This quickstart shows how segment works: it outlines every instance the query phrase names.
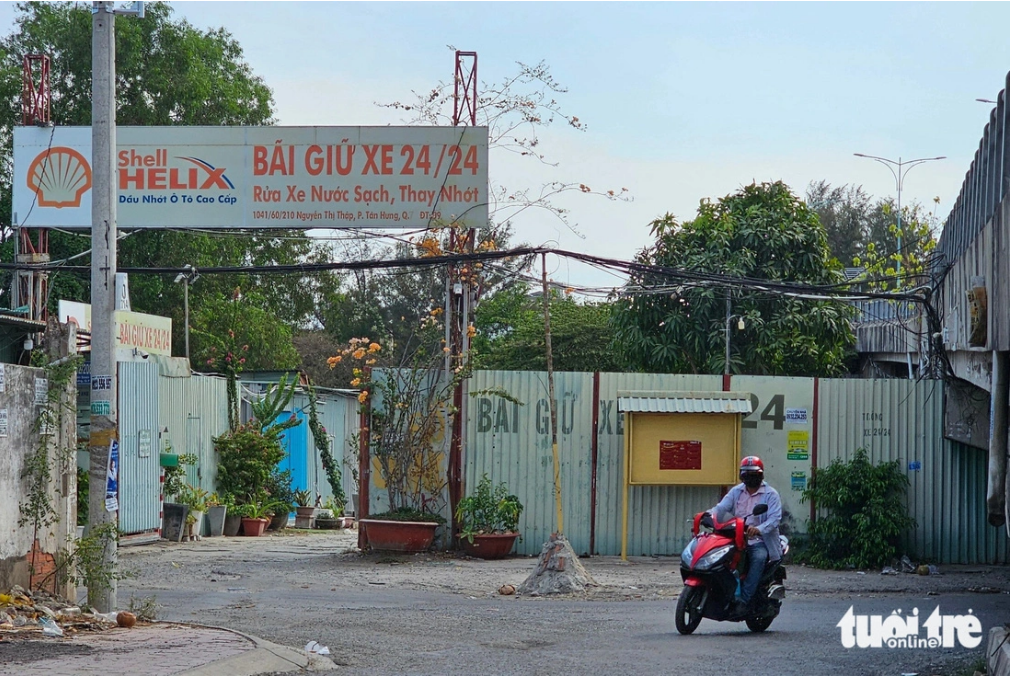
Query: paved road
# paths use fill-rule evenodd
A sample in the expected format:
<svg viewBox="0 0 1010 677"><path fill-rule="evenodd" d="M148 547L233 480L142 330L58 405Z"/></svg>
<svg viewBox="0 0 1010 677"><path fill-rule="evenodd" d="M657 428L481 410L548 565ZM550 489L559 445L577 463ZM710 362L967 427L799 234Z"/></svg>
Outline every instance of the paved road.
<svg viewBox="0 0 1010 677"><path fill-rule="evenodd" d="M293 547L289 556L276 543L258 559L253 552L209 551L205 570L198 567L199 552L167 550L132 559L150 567L148 574L121 583L120 597L157 595L161 618L231 627L284 645L301 646L313 639L329 646L342 674L944 674L962 672L982 657L982 650L912 649L843 649L836 624L851 604L857 613L889 614L893 609L918 607L923 621L938 603L943 613L976 613L985 629L1009 619L1007 594L941 593L938 597L902 592L867 595L793 593L768 633L752 635L744 625L704 621L693 636L677 635L672 618L676 600L666 592L658 598L570 599L521 599L424 588L425 566L435 575L448 564L438 562L396 567L374 561L347 565L347 576L367 572L352 584L341 583L342 568L349 560ZM161 567L169 559L180 559L178 575L165 574ZM403 571L399 583L386 572L382 577L366 573L378 569ZM130 549L123 550L125 561L130 562Z"/></svg>

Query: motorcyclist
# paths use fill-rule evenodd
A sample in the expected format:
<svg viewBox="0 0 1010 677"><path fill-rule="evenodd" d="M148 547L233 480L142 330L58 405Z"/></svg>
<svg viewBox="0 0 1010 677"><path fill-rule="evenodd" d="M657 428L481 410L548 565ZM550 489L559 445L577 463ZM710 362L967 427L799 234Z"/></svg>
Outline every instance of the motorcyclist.
<svg viewBox="0 0 1010 677"><path fill-rule="evenodd" d="M777 491L764 481L764 465L758 456L747 456L741 460L739 475L741 483L731 488L718 504L708 511L722 522L724 515L735 516L747 516L745 520L748 566L745 578L741 585L740 596L734 600L733 615L745 615L756 592L767 563L779 561L782 557L779 536L779 525L782 515L781 499ZM754 507L765 502L768 507L767 512L756 516L752 515Z"/></svg>

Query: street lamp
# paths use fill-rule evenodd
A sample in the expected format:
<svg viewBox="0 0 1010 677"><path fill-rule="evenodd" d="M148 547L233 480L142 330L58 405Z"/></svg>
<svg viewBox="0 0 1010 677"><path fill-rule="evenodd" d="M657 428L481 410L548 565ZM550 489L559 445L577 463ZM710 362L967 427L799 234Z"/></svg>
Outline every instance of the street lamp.
<svg viewBox="0 0 1010 677"><path fill-rule="evenodd" d="M876 156L854 153L856 157L872 159L882 164L890 170L896 181L897 203L897 248L899 256L897 260L897 273L898 281L900 285L901 261L901 194L905 177L911 168L930 161L946 159L946 156L914 159L909 161L902 161L900 157L898 161Z"/></svg>
<svg viewBox="0 0 1010 677"><path fill-rule="evenodd" d="M730 375L730 356L731 334L731 321L734 316L731 310L731 300L730 291L727 289L726 300L725 339L724 375ZM737 328L741 331L745 329L745 324L743 316L738 316Z"/></svg>
<svg viewBox="0 0 1010 677"><path fill-rule="evenodd" d="M976 98L975 101L990 104L997 104L997 101L986 99L980 98Z"/></svg>
<svg viewBox="0 0 1010 677"><path fill-rule="evenodd" d="M198 279L199 275L195 267L189 264L185 264L182 272L177 275L174 281L176 283L184 283L184 324L185 356L188 362L190 357L189 338L189 310L188 291L189 285Z"/></svg>

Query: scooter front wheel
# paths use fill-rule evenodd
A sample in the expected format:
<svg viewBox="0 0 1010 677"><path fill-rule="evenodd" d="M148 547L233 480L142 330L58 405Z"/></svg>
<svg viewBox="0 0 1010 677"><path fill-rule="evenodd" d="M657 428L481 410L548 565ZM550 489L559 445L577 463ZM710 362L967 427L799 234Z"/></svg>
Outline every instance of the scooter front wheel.
<svg viewBox="0 0 1010 677"><path fill-rule="evenodd" d="M679 633L686 635L693 633L702 619L702 613L698 607L702 599L704 592L703 588L694 586L685 586L679 597L676 609L676 627Z"/></svg>

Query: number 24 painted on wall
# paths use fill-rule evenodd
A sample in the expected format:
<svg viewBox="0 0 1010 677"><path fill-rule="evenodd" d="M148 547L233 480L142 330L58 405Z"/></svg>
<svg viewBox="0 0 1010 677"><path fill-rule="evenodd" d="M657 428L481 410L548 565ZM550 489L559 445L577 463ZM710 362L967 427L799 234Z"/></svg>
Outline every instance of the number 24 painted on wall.
<svg viewBox="0 0 1010 677"><path fill-rule="evenodd" d="M775 430L779 430L783 429L785 418L785 398L783 394L776 394L771 399L760 415L760 421L771 421ZM756 429L758 426L758 420L748 420L757 413L760 407L760 399L755 395L751 393L750 398L752 406L752 413L747 415L742 422L742 428L747 429Z"/></svg>

